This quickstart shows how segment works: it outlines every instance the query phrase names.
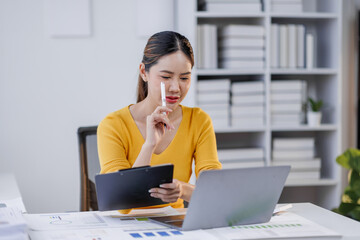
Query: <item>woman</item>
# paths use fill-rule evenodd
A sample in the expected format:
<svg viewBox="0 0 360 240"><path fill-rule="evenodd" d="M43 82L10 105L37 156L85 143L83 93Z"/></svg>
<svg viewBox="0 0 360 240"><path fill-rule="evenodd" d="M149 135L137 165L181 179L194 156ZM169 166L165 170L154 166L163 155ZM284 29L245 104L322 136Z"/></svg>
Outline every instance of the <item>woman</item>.
<svg viewBox="0 0 360 240"><path fill-rule="evenodd" d="M195 160L195 172L197 177L202 170L220 169L221 165L217 156L215 133L209 116L199 108L190 108L180 105L181 101L185 98L191 83L191 71L194 65L193 49L186 37L174 32L167 31L154 34L148 41L145 48L138 81L138 94L137 103L126 107L110 114L98 125L98 147L101 169L101 173L113 172L122 169L147 165L156 165L168 163L174 164L174 179L172 183L164 184L157 188L150 189L149 193L152 197L159 198L175 208L183 207L183 200L189 201L195 186L188 183L192 172L192 161ZM162 107L160 82L165 83L166 105ZM155 206L162 207L167 205Z"/></svg>

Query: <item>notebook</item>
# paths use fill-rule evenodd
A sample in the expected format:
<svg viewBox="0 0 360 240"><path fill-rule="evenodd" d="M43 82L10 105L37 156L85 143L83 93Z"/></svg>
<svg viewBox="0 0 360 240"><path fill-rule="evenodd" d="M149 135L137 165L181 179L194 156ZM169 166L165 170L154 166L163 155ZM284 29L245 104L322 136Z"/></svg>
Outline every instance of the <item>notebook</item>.
<svg viewBox="0 0 360 240"><path fill-rule="evenodd" d="M276 166L272 167L244 168L202 171L196 183L196 187L192 195L186 215L169 216L161 217L150 217L149 220L163 225L185 231L189 230L204 229L222 227L237 225L263 223L270 220L281 193L290 170L290 166Z"/></svg>

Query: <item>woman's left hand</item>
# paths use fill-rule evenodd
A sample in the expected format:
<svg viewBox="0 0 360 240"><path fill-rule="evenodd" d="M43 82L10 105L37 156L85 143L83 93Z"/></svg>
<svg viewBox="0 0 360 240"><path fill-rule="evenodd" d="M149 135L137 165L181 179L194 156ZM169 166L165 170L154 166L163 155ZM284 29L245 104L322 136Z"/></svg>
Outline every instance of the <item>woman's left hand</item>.
<svg viewBox="0 0 360 240"><path fill-rule="evenodd" d="M182 182L174 178L172 183L161 184L159 188L153 188L149 190L151 196L155 198L160 198L162 201L171 203L175 202L180 198L181 198L183 193Z"/></svg>

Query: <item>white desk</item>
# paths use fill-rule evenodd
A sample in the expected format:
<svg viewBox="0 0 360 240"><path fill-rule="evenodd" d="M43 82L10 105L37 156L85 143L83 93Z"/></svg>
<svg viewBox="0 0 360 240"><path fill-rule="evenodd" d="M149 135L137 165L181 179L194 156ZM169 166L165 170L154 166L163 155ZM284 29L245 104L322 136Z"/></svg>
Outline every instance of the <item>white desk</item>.
<svg viewBox="0 0 360 240"><path fill-rule="evenodd" d="M13 174L7 173L0 173L0 203L4 203L8 206L14 207L18 207L20 209L24 212L26 212L25 206L24 206L20 192L15 178Z"/></svg>

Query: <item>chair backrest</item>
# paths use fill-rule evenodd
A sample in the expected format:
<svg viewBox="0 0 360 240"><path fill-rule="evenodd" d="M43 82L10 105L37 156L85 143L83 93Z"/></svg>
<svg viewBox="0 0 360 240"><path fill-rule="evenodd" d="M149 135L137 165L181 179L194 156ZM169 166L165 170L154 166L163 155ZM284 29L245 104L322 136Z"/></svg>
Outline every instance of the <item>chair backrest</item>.
<svg viewBox="0 0 360 240"><path fill-rule="evenodd" d="M100 172L100 166L98 157L97 144L97 126L91 126L89 127L79 127L77 132L78 138L80 158L80 165L81 185L80 208L81 211L98 210L98 206L97 201L95 185L95 175Z"/></svg>

